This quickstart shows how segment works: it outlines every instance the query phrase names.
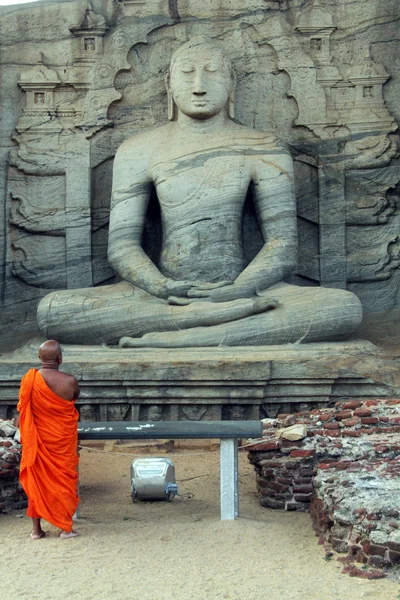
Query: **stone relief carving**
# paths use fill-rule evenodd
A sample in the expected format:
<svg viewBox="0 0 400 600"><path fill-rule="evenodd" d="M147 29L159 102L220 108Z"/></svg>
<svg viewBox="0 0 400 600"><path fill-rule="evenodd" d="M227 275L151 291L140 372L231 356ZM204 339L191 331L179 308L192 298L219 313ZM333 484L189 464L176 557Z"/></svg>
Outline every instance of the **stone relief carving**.
<svg viewBox="0 0 400 600"><path fill-rule="evenodd" d="M163 407L160 405L152 405L148 407L147 415L147 419L150 421L159 421L163 420Z"/></svg>
<svg viewBox="0 0 400 600"><path fill-rule="evenodd" d="M199 405L184 405L179 407L179 419L182 420L198 421L202 420L205 415L207 411L207 405L203 405L197 404Z"/></svg>
<svg viewBox="0 0 400 600"><path fill-rule="evenodd" d="M99 420L98 415L98 409L99 407L94 405L88 404L83 404L78 406L79 410L80 417L80 421L94 422Z"/></svg>
<svg viewBox="0 0 400 600"><path fill-rule="evenodd" d="M108 404L107 407L107 421L121 421L130 419L130 404Z"/></svg>
<svg viewBox="0 0 400 600"><path fill-rule="evenodd" d="M222 407L222 420L243 420L247 418L247 413L248 411L246 406L238 405L227 405Z"/></svg>

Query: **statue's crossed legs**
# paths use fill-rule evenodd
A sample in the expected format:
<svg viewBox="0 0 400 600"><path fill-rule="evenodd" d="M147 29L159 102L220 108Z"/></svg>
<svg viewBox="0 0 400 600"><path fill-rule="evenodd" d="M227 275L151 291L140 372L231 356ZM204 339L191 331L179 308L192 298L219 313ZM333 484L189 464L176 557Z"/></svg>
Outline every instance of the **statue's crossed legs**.
<svg viewBox="0 0 400 600"><path fill-rule="evenodd" d="M276 284L256 298L248 298L222 303L200 301L184 306L175 306L125 282L110 286L54 292L43 299L38 307L38 320L41 331L49 338L53 338L65 343L92 344L119 344L123 347L179 347L269 345L335 340L347 338L360 324L362 316L361 303L355 295L343 290L318 287L300 287L282 283Z"/></svg>

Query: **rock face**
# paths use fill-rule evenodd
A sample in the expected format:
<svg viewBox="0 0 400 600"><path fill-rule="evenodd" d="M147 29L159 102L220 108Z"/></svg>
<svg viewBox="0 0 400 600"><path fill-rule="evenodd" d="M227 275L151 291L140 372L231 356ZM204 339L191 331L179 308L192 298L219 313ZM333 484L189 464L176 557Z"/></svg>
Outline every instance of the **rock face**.
<svg viewBox="0 0 400 600"><path fill-rule="evenodd" d="M279 2L261 0L161 3L154 0L145 3L93 1L89 3L61 2L3 8L1 36L4 125L1 134L1 190L0 247L3 348L13 348L37 332L36 309L39 300L54 290L90 288L117 282L107 258L108 232L113 157L123 140L167 123L168 113L164 80L172 53L195 35L208 35L222 46L232 61L236 76L236 87L229 100L239 124L276 135L287 144L293 157L299 237L299 256L291 283L352 290L361 299L367 317L399 310L399 255L397 194L400 175L394 131L400 116L399 92L400 68L395 59L397 1L376 0L366 3ZM244 255L249 262L258 252L261 240L250 195L244 214ZM143 240L147 254L155 261L159 251L160 221L155 205L150 201Z"/></svg>
<svg viewBox="0 0 400 600"><path fill-rule="evenodd" d="M331 549L347 555L344 561L350 564L357 562L373 567L384 568L400 564L399 526L400 476L400 418L399 413L400 399L382 399L378 400L349 400L345 402L337 402L334 408L316 410L264 420L264 438L248 446L250 462L254 464L257 476L257 488L261 504L266 507L290 510L310 510L314 527L329 556ZM307 434L302 440L286 441L282 433L293 428L293 422L307 426ZM354 570L348 566L345 571L350 574L363 575Z"/></svg>
<svg viewBox="0 0 400 600"><path fill-rule="evenodd" d="M19 466L21 455L21 445L17 438L17 429L13 426L11 421L0 420L0 512L5 512L8 510L25 508L27 504L26 496L19 483Z"/></svg>

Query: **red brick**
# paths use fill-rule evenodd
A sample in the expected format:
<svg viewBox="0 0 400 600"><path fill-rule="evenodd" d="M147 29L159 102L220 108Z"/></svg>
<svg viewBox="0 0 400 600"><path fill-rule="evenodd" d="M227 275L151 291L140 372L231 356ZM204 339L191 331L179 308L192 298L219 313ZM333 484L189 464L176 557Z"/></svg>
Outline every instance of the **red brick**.
<svg viewBox="0 0 400 600"><path fill-rule="evenodd" d="M363 417L367 417L371 416L371 411L367 409L360 408L355 410L354 413L355 416Z"/></svg>
<svg viewBox="0 0 400 600"><path fill-rule="evenodd" d="M375 425L379 423L379 419L375 417L362 417L361 419L361 423L364 424L366 424Z"/></svg>
<svg viewBox="0 0 400 600"><path fill-rule="evenodd" d="M279 483L275 481L271 481L270 483L269 481L269 487L275 491L279 493L280 493L284 492L288 490L288 485L284 485Z"/></svg>
<svg viewBox="0 0 400 600"><path fill-rule="evenodd" d="M392 425L399 424L400 424L400 416L396 415L393 415L389 416L389 421Z"/></svg>
<svg viewBox="0 0 400 600"><path fill-rule="evenodd" d="M311 457L315 455L315 450L313 450L295 449L290 452L290 458L302 458Z"/></svg>
<svg viewBox="0 0 400 600"><path fill-rule="evenodd" d="M10 440L6 440L1 442L0 441L0 446L4 447L8 447L8 448L13 446L13 444Z"/></svg>
<svg viewBox="0 0 400 600"><path fill-rule="evenodd" d="M400 553L400 543L388 541L387 545L389 549Z"/></svg>
<svg viewBox="0 0 400 600"><path fill-rule="evenodd" d="M382 571L363 570L350 564L345 566L342 571L343 574L347 574L352 577L357 577L365 579L380 579L385 578L385 573Z"/></svg>
<svg viewBox="0 0 400 600"><path fill-rule="evenodd" d="M353 410L358 408L363 405L361 401L348 401L350 402L345 402L342 406L342 408L346 410L347 409Z"/></svg>
<svg viewBox="0 0 400 600"><path fill-rule="evenodd" d="M348 469L351 464L351 462L350 461L344 462L345 461L340 461L334 464L334 468L337 470L344 470Z"/></svg>
<svg viewBox="0 0 400 600"><path fill-rule="evenodd" d="M309 503L311 502L311 494L297 494L299 495L294 495L294 499L296 502Z"/></svg>
<svg viewBox="0 0 400 600"><path fill-rule="evenodd" d="M385 554L386 548L385 546L384 546L372 544L369 547L369 552L368 552L370 555L379 556L383 558Z"/></svg>
<svg viewBox="0 0 400 600"><path fill-rule="evenodd" d="M325 423L324 428L325 429L331 430L335 430L340 428L340 424L336 422L327 422L329 423Z"/></svg>
<svg viewBox="0 0 400 600"><path fill-rule="evenodd" d="M389 417L387 416L380 416L379 418L382 423L386 423L389 422Z"/></svg>
<svg viewBox="0 0 400 600"><path fill-rule="evenodd" d="M322 414L321 416L320 414L319 420L323 422L331 420L334 416L333 414Z"/></svg>
<svg viewBox="0 0 400 600"><path fill-rule="evenodd" d="M270 441L261 442L257 444L252 445L251 447L251 451L254 452L263 452L263 451L267 452L272 450L276 450L280 449L280 441L278 440L273 440L275 441L270 440Z"/></svg>
<svg viewBox="0 0 400 600"><path fill-rule="evenodd" d="M344 429L342 432L342 436L345 437L358 437L361 435L361 431L359 430Z"/></svg>
<svg viewBox="0 0 400 600"><path fill-rule="evenodd" d="M345 425L347 427L352 427L356 425L360 422L360 418L355 416L354 416L350 419L343 420L343 425Z"/></svg>
<svg viewBox="0 0 400 600"><path fill-rule="evenodd" d="M335 437L339 437L341 436L341 432L338 430L328 430L324 431L324 436Z"/></svg>
<svg viewBox="0 0 400 600"><path fill-rule="evenodd" d="M305 485L293 486L293 490L292 490L294 494L311 494L313 491L313 487L310 483L310 485Z"/></svg>
<svg viewBox="0 0 400 600"><path fill-rule="evenodd" d="M301 448L301 442L299 441L293 441L281 439L281 447L284 448Z"/></svg>
<svg viewBox="0 0 400 600"><path fill-rule="evenodd" d="M283 501L278 501L272 498L260 498L260 504L263 506L274 509L284 509L285 507L285 502Z"/></svg>
<svg viewBox="0 0 400 600"><path fill-rule="evenodd" d="M378 401L374 400L367 400L365 403L365 407L377 406L378 405Z"/></svg>
<svg viewBox="0 0 400 600"><path fill-rule="evenodd" d="M386 453L390 451L391 450L390 446L380 444L375 447L375 451L379 453Z"/></svg>
<svg viewBox="0 0 400 600"><path fill-rule="evenodd" d="M348 419L352 418L353 415L352 411L344 411L337 413L335 417L337 421L338 420L341 420Z"/></svg>
<svg viewBox="0 0 400 600"><path fill-rule="evenodd" d="M400 552L390 551L389 550L389 554L388 554L390 562L393 564L400 564Z"/></svg>

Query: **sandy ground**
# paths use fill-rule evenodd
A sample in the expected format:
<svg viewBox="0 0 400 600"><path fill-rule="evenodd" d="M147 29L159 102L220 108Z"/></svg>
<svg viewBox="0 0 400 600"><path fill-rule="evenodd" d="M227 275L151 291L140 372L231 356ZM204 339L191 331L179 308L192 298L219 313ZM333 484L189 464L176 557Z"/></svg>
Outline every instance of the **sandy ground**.
<svg viewBox="0 0 400 600"><path fill-rule="evenodd" d="M75 598L81 600L213 600L221 599L244 600L356 600L366 598L377 600L400 600L400 585L389 580L370 581L352 578L341 574L342 565L335 560L325 561L322 547L318 545L307 514L275 511L260 507L256 496L254 475L245 452L240 452L240 519L228 522L219 521L219 452L198 453L192 449L168 455L175 464L180 496L171 503L161 502L132 503L130 496L129 469L132 458L129 448L120 448L128 455L81 450L81 517L75 526L83 535L71 540L60 540L56 528L44 523L47 539L33 541L29 538L30 522L20 511L1 516L0 569L1 594L2 598L42 600Z"/></svg>

